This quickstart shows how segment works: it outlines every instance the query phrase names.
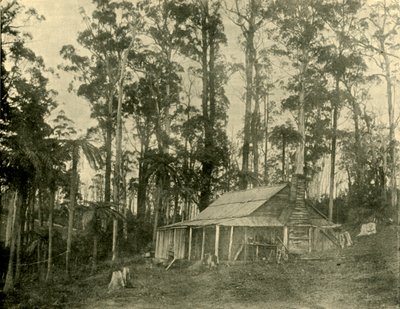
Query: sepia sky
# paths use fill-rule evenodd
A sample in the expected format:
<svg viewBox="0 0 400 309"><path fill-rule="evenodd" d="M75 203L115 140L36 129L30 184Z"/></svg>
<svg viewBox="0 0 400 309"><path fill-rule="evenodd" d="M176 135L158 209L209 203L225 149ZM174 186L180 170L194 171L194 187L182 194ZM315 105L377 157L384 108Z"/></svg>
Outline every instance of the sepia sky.
<svg viewBox="0 0 400 309"><path fill-rule="evenodd" d="M76 38L78 31L82 30L84 25L78 11L80 7L90 8L91 0L70 0L66 1L36 0L20 0L20 3L26 6L35 8L39 14L44 15L45 20L41 22L34 22L34 24L28 26L25 30L33 35L33 40L27 44L38 55L43 57L46 65L54 69L62 62L59 52L63 45L72 44L77 46ZM59 106L55 112L63 109L68 117L75 122L76 126L84 133L85 129L97 123L90 118L90 110L88 102L67 91L69 83L72 79L72 75L65 73L60 70L56 70L60 77L50 76L50 87L59 93L57 99Z"/></svg>

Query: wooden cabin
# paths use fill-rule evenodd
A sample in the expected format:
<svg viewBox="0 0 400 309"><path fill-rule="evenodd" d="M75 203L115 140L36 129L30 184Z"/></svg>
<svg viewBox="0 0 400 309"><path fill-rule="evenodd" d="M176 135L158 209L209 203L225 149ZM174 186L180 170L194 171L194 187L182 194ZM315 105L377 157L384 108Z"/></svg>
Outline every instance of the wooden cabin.
<svg viewBox="0 0 400 309"><path fill-rule="evenodd" d="M335 225L327 220L325 216L316 210L305 205L305 186L304 179L301 175L292 176L292 183L265 187L258 187L251 189L226 193L216 200L208 207L197 215L194 219L158 228L155 252L155 258L166 259L172 257L179 259L198 260L203 258L206 253L216 254L220 260L250 260L267 259L277 250L278 246L284 246L291 254L299 254L328 249L339 245L333 229Z"/></svg>

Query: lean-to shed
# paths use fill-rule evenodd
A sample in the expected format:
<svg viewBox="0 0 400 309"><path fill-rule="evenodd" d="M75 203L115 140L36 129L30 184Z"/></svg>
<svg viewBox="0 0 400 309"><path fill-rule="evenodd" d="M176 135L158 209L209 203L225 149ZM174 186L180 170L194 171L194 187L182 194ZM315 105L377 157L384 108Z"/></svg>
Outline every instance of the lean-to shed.
<svg viewBox="0 0 400 309"><path fill-rule="evenodd" d="M178 259L198 260L203 258L204 254L209 253L217 255L220 260L253 260L267 258L276 250L277 246L283 246L291 253L303 253L323 250L337 245L337 240L333 231L334 225L315 209L305 206L304 195L304 180L302 176L298 175L291 178L293 183L266 187L258 187L251 189L226 193L212 203L192 220L182 222L158 228L155 252L155 258L167 258L172 255Z"/></svg>

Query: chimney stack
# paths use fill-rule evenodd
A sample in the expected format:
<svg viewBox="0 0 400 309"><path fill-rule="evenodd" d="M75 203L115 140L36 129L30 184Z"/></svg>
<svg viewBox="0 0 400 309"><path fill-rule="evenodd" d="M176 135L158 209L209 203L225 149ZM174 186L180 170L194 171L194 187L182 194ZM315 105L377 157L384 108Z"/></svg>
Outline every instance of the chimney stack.
<svg viewBox="0 0 400 309"><path fill-rule="evenodd" d="M295 174L292 176L291 183L290 192L290 196L289 198L291 203L293 203L296 205L304 205L305 203L305 176L301 174Z"/></svg>

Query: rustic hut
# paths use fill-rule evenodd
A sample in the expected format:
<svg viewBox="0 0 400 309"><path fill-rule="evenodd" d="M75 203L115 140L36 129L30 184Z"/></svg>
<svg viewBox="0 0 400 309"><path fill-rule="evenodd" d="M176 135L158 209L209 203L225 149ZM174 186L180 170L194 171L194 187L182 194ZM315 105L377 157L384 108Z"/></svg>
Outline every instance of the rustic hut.
<svg viewBox="0 0 400 309"><path fill-rule="evenodd" d="M172 256L177 259L201 260L206 252L214 254L221 260L253 260L269 258L274 254L279 246L283 246L289 253L298 254L326 249L339 245L332 228L336 226L328 221L326 217L316 210L305 205L304 189L304 178L299 175L292 177L292 183L266 187L258 187L251 189L226 193L216 200L192 220L165 226L158 229L156 243L155 257L165 259Z"/></svg>

